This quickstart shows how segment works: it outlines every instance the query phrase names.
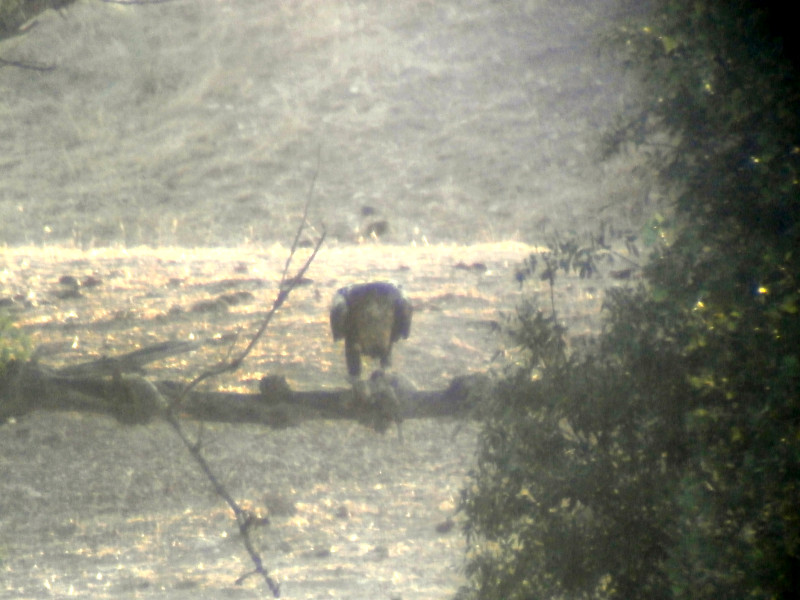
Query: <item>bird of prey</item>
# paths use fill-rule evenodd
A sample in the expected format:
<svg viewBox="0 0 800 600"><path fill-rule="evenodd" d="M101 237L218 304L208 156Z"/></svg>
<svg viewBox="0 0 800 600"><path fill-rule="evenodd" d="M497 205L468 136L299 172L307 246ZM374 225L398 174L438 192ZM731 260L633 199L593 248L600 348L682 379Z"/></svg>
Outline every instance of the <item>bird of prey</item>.
<svg viewBox="0 0 800 600"><path fill-rule="evenodd" d="M371 282L352 285L341 289L335 294L330 313L330 322L334 341L344 338L346 361L349 375L353 380L361 377L362 355L380 359L381 368L390 366L392 345L401 338L407 339L410 333L412 306L409 300L401 289L389 282Z"/></svg>
<svg viewBox="0 0 800 600"><path fill-rule="evenodd" d="M412 314L412 305L401 289L389 282L371 282L346 287L339 290L334 297L330 313L330 322L334 341L344 338L347 368L358 409L358 419L379 431L384 431L391 421L397 422L398 437L402 441L402 411L394 389L382 370L390 365L392 343L409 337ZM362 355L379 359L381 368L372 374L368 383L361 379Z"/></svg>

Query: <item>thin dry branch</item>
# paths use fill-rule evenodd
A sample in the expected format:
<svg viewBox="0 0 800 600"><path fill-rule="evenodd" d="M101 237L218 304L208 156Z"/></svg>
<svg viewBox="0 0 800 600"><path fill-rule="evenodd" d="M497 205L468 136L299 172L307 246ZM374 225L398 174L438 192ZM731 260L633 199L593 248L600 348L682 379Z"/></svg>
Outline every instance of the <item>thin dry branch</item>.
<svg viewBox="0 0 800 600"><path fill-rule="evenodd" d="M261 574L268 587L275 598L280 598L280 587L270 576L264 565L260 555L253 545L250 532L253 527L267 525L268 519L258 518L251 512L241 508L216 475L202 454L199 442L195 443L187 436L173 411L167 411L166 416L167 421L176 432L193 458L211 483L215 491L228 505L234 513L244 546L254 565L254 570L241 576L235 582L239 586L245 578L253 574Z"/></svg>
<svg viewBox="0 0 800 600"><path fill-rule="evenodd" d="M295 276L287 279L286 274L297 249L296 243L292 248L282 278L278 293L270 310L265 317L256 333L242 352L230 360L223 361L201 373L187 385L177 399L176 404L180 403L185 396L200 383L205 380L229 372L233 372L239 368L263 335L275 314L281 307L294 289L301 283L304 276L315 258L325 238L327 232L323 231L311 254ZM299 228L300 232L304 227L306 218L304 213L303 222Z"/></svg>
<svg viewBox="0 0 800 600"><path fill-rule="evenodd" d="M312 178L302 216L301 223L296 232L282 275L280 288L283 288L286 281L288 272L294 255L297 249L301 235L308 224L308 213L310 206L310 201L313 196L313 194L319 170L320 151L318 148L317 167ZM299 281L306 269L302 269L292 280ZM325 236L324 230L313 254L315 254Z"/></svg>
<svg viewBox="0 0 800 600"><path fill-rule="evenodd" d="M8 66L28 70L43 72L53 71L55 69L55 65L48 65L31 62L17 61L0 58L0 68Z"/></svg>
<svg viewBox="0 0 800 600"><path fill-rule="evenodd" d="M227 359L201 373L185 386L176 400L166 409L166 418L211 483L217 493L228 505L235 515L243 543L255 568L237 579L236 583L240 584L248 577L255 574L261 575L275 598L280 597L280 590L278 585L269 575L258 552L253 545L250 532L254 526L265 524L265 520L256 518L252 513L241 508L219 479L214 473L202 454L200 441L194 442L188 437L175 414L175 409L192 389L205 380L220 374L237 370L263 335L275 315L295 288L299 285L316 256L325 238L325 230L321 234L311 254L293 278L286 278L299 245L299 239L307 225L308 213L319 168L319 162L310 186L301 221L298 227L281 279L277 295L270 310L262 321L260 326L243 351L231 359Z"/></svg>

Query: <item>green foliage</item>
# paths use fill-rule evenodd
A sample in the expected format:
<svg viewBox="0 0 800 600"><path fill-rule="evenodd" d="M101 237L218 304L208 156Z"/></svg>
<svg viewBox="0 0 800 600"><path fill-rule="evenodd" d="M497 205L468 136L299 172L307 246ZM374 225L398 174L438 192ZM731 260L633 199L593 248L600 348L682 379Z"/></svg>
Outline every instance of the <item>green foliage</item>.
<svg viewBox="0 0 800 600"><path fill-rule="evenodd" d="M522 311L516 339L531 345L530 360L507 377L498 395L501 399L481 434L478 462L461 505L469 520L466 530L470 546L468 572L479 598L575 597L668 598L669 582L665 572L652 567L667 559L674 528L673 490L679 485L674 466L685 462L687 441L673 398L688 397L689 385L676 374L684 368L680 355L663 364L654 360L674 331L645 327L649 319L672 323L669 306L647 306L647 293L642 288L636 292L616 292L608 322L618 333L605 339L596 353L576 357L567 355L563 330L539 312Z"/></svg>
<svg viewBox="0 0 800 600"><path fill-rule="evenodd" d="M610 248L611 238L623 237L625 246L630 255L638 257L637 236L627 231L616 231L601 224L598 235L590 235L587 240L575 235L564 239L558 236L554 237L548 244L545 252L538 254L531 254L516 270L515 277L520 284L535 276L541 260L544 267L539 274L539 279L553 285L559 271L564 274L577 273L580 278L591 278L599 272L598 264L603 260L607 260L613 255L620 256Z"/></svg>
<svg viewBox="0 0 800 600"><path fill-rule="evenodd" d="M6 366L11 360L26 360L30 354L30 341L14 324L13 320L5 311L0 311L0 376L4 375Z"/></svg>
<svg viewBox="0 0 800 600"><path fill-rule="evenodd" d="M595 352L573 358L564 351L563 331L536 311L522 310L514 342L527 347L529 360L510 373L482 435L478 462L461 504L468 517L470 594L482 598L790 598L800 586L800 331L800 260L800 87L795 69L767 30L772 13L746 2L655 0L653 9L609 38L642 82L642 94L607 138L609 152L635 146L647 153L660 175L662 192L675 200L668 217L655 216L642 237L655 253L645 271L647 286L634 291L615 291L607 297L605 326ZM551 286L554 261L545 263Z"/></svg>
<svg viewBox="0 0 800 600"><path fill-rule="evenodd" d="M553 320L557 317L554 295L555 284L559 271L566 275L576 272L581 279L590 278L598 274L599 270L598 265L602 262L613 264L615 257L621 257L630 265L641 268L637 263L613 250L610 244L612 238L623 237L628 254L638 258L639 252L636 242L638 236L627 231L616 231L612 228L608 228L602 223L598 235L588 235L588 240L584 240L576 235L563 239L557 236L549 242L546 252L530 254L515 271L515 277L522 288L527 280L535 277L541 261L543 267L538 274L539 280L548 282ZM519 323L525 325L524 319Z"/></svg>
<svg viewBox="0 0 800 600"><path fill-rule="evenodd" d="M695 401L684 417L692 446L692 461L685 467L679 497L681 536L669 559L669 571L677 597L698 598L748 594L757 597L782 597L798 587L793 575L800 560L800 493L800 408L797 365L800 334L797 317L799 236L800 98L796 71L781 53L780 44L763 40L769 12L742 2L666 3L666 10L633 46L650 46L655 54L637 58L652 99L659 90L659 100L646 109L651 121L667 129L676 146L662 172L662 184L675 190L679 226L670 249L650 266L648 274L655 292L693 310L682 344L691 367L686 374ZM652 68L653 61L665 69Z"/></svg>

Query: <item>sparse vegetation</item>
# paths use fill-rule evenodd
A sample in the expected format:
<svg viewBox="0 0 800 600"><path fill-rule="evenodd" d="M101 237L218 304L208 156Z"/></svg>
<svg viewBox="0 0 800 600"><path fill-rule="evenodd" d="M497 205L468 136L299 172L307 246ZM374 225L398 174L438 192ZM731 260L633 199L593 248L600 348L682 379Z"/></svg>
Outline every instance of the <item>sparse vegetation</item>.
<svg viewBox="0 0 800 600"><path fill-rule="evenodd" d="M21 361L26 360L30 354L30 340L14 324L13 318L4 310L0 309L0 378L5 372L6 367L10 361L15 360Z"/></svg>
<svg viewBox="0 0 800 600"><path fill-rule="evenodd" d="M478 463L461 504L467 515L469 589L462 590L462 598L790 598L796 593L800 568L800 441L798 281L800 151L797 146L800 88L787 46L769 29L777 23L775 7L739 2L694 3L666 0L654 3L655 8L611 37L643 84L640 100L608 135L609 148L617 152L633 145L647 153L658 170L665 195L674 199L670 218L654 216L651 232L660 241L644 273L646 284L630 291L614 290L607 296L605 328L594 351L578 357L565 351L564 332L541 312L523 310L515 339L528 349L528 358L507 376L499 402L482 432Z"/></svg>

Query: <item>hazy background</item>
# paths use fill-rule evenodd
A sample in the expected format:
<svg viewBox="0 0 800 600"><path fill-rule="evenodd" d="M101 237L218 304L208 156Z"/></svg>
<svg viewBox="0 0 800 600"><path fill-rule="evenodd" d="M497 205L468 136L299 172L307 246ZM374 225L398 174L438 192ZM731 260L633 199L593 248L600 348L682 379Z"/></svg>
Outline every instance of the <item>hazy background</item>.
<svg viewBox="0 0 800 600"><path fill-rule="evenodd" d="M390 229L380 237L390 243L486 242L511 239L536 243L548 230L581 227L594 223L604 207L645 197L624 161L601 165L595 162L596 139L624 101L620 68L600 59L595 36L608 26L612 2L592 0L355 2L178 0L163 4L126 6L81 0L61 12L43 12L29 34L0 43L1 57L56 66L50 72L0 68L0 241L10 245L52 243L89 247L101 245L232 245L288 239L298 220L320 155L311 223L328 228L331 243L357 241L373 221L386 219Z"/></svg>

